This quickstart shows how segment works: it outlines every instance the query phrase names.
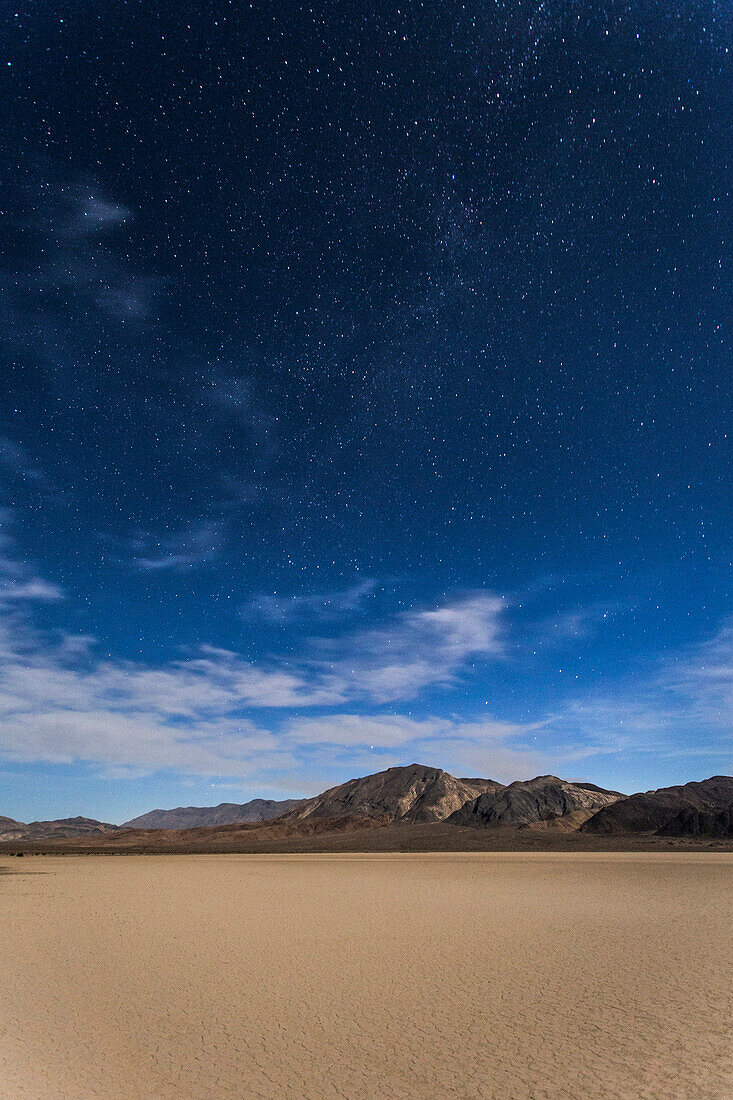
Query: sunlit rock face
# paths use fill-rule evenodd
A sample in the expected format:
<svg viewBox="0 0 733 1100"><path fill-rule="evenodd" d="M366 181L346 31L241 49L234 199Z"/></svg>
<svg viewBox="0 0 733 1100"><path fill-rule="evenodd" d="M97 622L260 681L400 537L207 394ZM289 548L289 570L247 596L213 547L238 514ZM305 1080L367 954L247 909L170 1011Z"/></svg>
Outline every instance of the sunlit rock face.
<svg viewBox="0 0 733 1100"><path fill-rule="evenodd" d="M494 780L477 778L461 779L439 769L416 764L392 768L372 775L351 780L327 791L305 802L292 816L301 819L312 817L327 817L350 814L368 817L385 815L396 820L413 823L442 821L481 793L502 790L502 785Z"/></svg>

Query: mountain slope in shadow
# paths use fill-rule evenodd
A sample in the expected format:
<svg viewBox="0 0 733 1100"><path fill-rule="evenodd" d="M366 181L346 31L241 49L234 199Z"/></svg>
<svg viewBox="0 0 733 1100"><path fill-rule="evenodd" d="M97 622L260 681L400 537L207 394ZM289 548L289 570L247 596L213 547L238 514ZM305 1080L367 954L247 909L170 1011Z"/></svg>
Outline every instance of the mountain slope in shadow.
<svg viewBox="0 0 733 1100"><path fill-rule="evenodd" d="M565 822L573 829L600 809L625 797L617 792L608 791L589 783L574 783L547 774L527 781L517 781L500 790L484 793L452 814L447 820L451 824L480 828L507 826L528 828L541 822Z"/></svg>
<svg viewBox="0 0 733 1100"><path fill-rule="evenodd" d="M706 812L726 809L733 801L733 776L714 776L706 780L635 794L601 809L581 826L582 831L600 834L627 833L655 833L671 822L684 810L690 809Z"/></svg>

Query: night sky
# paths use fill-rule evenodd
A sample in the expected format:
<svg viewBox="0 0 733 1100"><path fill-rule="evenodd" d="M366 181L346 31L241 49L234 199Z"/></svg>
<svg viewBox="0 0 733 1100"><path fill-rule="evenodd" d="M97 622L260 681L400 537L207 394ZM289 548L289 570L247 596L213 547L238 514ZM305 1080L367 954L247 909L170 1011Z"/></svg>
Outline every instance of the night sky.
<svg viewBox="0 0 733 1100"><path fill-rule="evenodd" d="M0 520L0 813L25 820L81 813L115 822L154 807L309 794L344 779L412 760L505 781L550 772L630 791L733 771L733 620L731 616L730 297L730 5L719 2L508 0L402 2L54 4L24 0L2 10Z"/></svg>

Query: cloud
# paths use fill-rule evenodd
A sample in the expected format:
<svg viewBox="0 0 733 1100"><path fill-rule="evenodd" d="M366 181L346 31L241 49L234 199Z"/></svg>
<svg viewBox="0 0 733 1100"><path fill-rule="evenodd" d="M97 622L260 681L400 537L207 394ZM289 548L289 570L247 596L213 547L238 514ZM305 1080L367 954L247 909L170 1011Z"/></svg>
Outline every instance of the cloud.
<svg viewBox="0 0 733 1100"><path fill-rule="evenodd" d="M733 744L733 621L727 621L714 636L678 660L669 663L660 680L661 686L669 692L687 699L696 719L712 729L722 729L730 735Z"/></svg>
<svg viewBox="0 0 733 1100"><path fill-rule="evenodd" d="M181 773L236 777L299 767L315 752L323 763L349 751L405 752L420 756L442 740L467 748L492 741L496 745L522 731L499 723L469 726L444 719L350 713L307 719L299 711L331 709L383 689L379 660L385 661L391 695L394 691L395 668L404 661L410 690L416 689L414 648L428 649L420 684L452 674L466 656L494 651L498 645L494 620L501 601L476 594L431 610L405 613L383 630L353 633L344 643L353 655L348 676L330 664L327 674L310 660L250 662L234 651L205 645L182 658L156 663L98 656L94 638L33 630L18 608L35 600L59 600L61 592L22 563L0 558L0 570L7 583L0 591L0 756L10 761L86 762L117 771L173 769ZM363 661L373 682L364 688L355 676L357 662ZM358 601L362 594L351 591L346 602Z"/></svg>
<svg viewBox="0 0 733 1100"><path fill-rule="evenodd" d="M277 451L276 437L282 416L266 410L258 400L251 378L244 374L242 366L233 364L228 369L218 364L210 364L198 371L195 385L200 401L208 407L209 416L216 416L224 422L235 420L238 425L246 427L264 453L271 455Z"/></svg>
<svg viewBox="0 0 733 1100"><path fill-rule="evenodd" d="M43 473L33 461L25 448L5 435L0 435L0 464L25 480L37 482L45 480Z"/></svg>
<svg viewBox="0 0 733 1100"><path fill-rule="evenodd" d="M0 664L0 755L10 761L89 762L111 766L128 766L147 771L165 768L203 775L246 775L254 768L292 766L294 759L275 732L260 728L245 712L248 707L296 707L319 702L323 697L286 672L255 667L227 651L202 649L198 655L159 667L139 662L95 658L88 638L76 647L66 638L57 646L46 638L16 629L6 640Z"/></svg>
<svg viewBox="0 0 733 1100"><path fill-rule="evenodd" d="M0 557L0 608L28 601L46 602L59 600L63 598L62 590L56 585L33 573L29 566L11 557ZM12 542L9 535L5 535L5 546Z"/></svg>
<svg viewBox="0 0 733 1100"><path fill-rule="evenodd" d="M419 719L409 716L395 714L381 715L367 715L351 713L341 713L315 717L297 717L287 724L288 739L298 743L388 748L392 748L418 742L425 743L436 740L444 742L448 739L474 744L500 743L514 737L527 736L536 729L536 725L507 723L491 719L480 719L469 721L435 716Z"/></svg>
<svg viewBox="0 0 733 1100"><path fill-rule="evenodd" d="M78 187L72 209L68 229L74 235L85 236L89 234L95 234L128 221L131 217L131 211L120 204L111 201L98 193L92 188Z"/></svg>
<svg viewBox="0 0 733 1100"><path fill-rule="evenodd" d="M141 275L105 240L110 231L132 221L131 211L99 193L98 188L77 184L60 185L49 193L36 221L45 259L38 276L40 284L61 293L69 306L84 304L111 319L122 322L148 317L157 280Z"/></svg>
<svg viewBox="0 0 733 1100"><path fill-rule="evenodd" d="M329 768L339 773L360 774L414 761L439 766L455 775L491 777L506 782L563 768L567 756L562 752L544 751L535 740L538 725L509 723L486 717L470 720L430 716L420 719L402 715L358 714L349 713L315 717L298 717L285 724L283 731L286 743L296 752L306 747L309 770L321 770L325 786Z"/></svg>
<svg viewBox="0 0 733 1100"><path fill-rule="evenodd" d="M301 744L393 748L413 742L434 738L452 725L446 721L432 718L420 720L398 715L364 715L345 713L310 718L298 717L287 724L288 740Z"/></svg>
<svg viewBox="0 0 733 1100"><path fill-rule="evenodd" d="M63 178L52 168L44 175L40 168L19 186L16 179L6 185L18 207L8 213L7 224L23 233L26 263L12 270L0 270L0 280L3 290L2 319L3 339L14 348L31 349L51 370L72 370L88 352L88 344L99 344L99 325L126 326L149 318L158 281L135 270L115 235L128 227L134 217L129 209L104 193L95 181Z"/></svg>
<svg viewBox="0 0 733 1100"><path fill-rule="evenodd" d="M344 589L299 596L284 596L261 594L254 597L243 605L242 612L245 618L260 617L271 622L289 623L300 620L337 620L357 611L368 597L372 595L377 587L377 581L370 579L363 579Z"/></svg>
<svg viewBox="0 0 733 1100"><path fill-rule="evenodd" d="M703 754L730 750L733 709L733 627L728 623L709 641L661 664L638 683L569 699L553 713L516 723L491 715L465 716L394 711L397 702L411 702L434 687L455 687L472 668L506 659L507 601L482 590L451 598L434 607L401 612L376 629L344 631L338 638L308 639L293 657L253 661L230 649L204 645L174 659L154 662L101 655L93 637L32 628L34 603L60 601L61 590L11 555L12 541L6 538L4 555L0 557L0 758L13 762L50 762L101 767L109 775L143 774L167 768L181 774L243 779L305 788L411 760L436 764L456 774L484 774L504 781L548 771L577 774L578 762L610 756ZM334 595L334 603L354 607L369 594L371 582L362 582ZM320 614L306 602L295 615Z"/></svg>
<svg viewBox="0 0 733 1100"><path fill-rule="evenodd" d="M733 625L726 623L709 639L680 653L663 659L643 678L617 686L613 692L597 692L584 698L572 699L547 721L546 729L551 737L576 746L577 756L614 755L628 757L638 753L672 757L697 756L729 757L733 766Z"/></svg>
<svg viewBox="0 0 733 1100"><path fill-rule="evenodd" d="M0 603L7 602L31 600L38 601L55 601L62 598L62 592L60 588L40 578L29 578L22 580L12 578L8 580L0 579Z"/></svg>
<svg viewBox="0 0 733 1100"><path fill-rule="evenodd" d="M193 656L159 666L138 662L96 658L92 639L67 637L52 645L46 637L16 630L0 659L0 756L11 762L89 763L103 766L111 774L122 775L127 768L139 774L168 768L184 774L239 777L307 767L321 770L343 758L345 767L354 767L366 753L395 763L406 756L433 760L438 754L452 761L511 760L515 772L542 758L525 747L512 748L511 742L528 736L532 728L487 720L470 723L435 717L419 719L398 715L338 714L265 723L252 719L251 710L291 711L310 706L332 706L337 701L329 691L282 669L255 666L230 651L204 646Z"/></svg>
<svg viewBox="0 0 733 1100"><path fill-rule="evenodd" d="M595 604L559 613L546 620L544 624L538 625L537 633L540 641L546 640L555 645L567 640L573 641L587 637L594 633L600 625L613 618L617 611L617 607L606 604Z"/></svg>
<svg viewBox="0 0 733 1100"><path fill-rule="evenodd" d="M130 544L134 554L133 562L136 568L144 572L168 571L178 571L198 565L210 560L219 552L224 540L224 522L219 520L208 520L199 522L177 532L161 537L156 537L148 533L138 535Z"/></svg>
<svg viewBox="0 0 733 1100"><path fill-rule="evenodd" d="M502 657L504 650L500 629L507 604L501 597L483 592L474 592L429 610L404 612L386 627L356 633L344 639L322 642L319 647L325 653L333 651L333 658L316 661L326 681L338 686L341 691L366 696L380 703L412 697L427 687L451 685L469 662Z"/></svg>
<svg viewBox="0 0 733 1100"><path fill-rule="evenodd" d="M33 714L20 714L13 719L12 737L4 720L0 726L0 751L9 762L40 761L59 764L88 763L105 766L108 774L120 774L120 768L141 776L162 769L203 776L247 776L254 772L295 766L295 758L281 747L276 737L245 720L209 722L190 729L172 725L149 714L128 714L106 710L81 712L60 709Z"/></svg>
<svg viewBox="0 0 733 1100"><path fill-rule="evenodd" d="M252 383L245 377L226 374L219 370L215 370L209 376L202 389L202 394L211 404L233 412L251 412L253 405Z"/></svg>

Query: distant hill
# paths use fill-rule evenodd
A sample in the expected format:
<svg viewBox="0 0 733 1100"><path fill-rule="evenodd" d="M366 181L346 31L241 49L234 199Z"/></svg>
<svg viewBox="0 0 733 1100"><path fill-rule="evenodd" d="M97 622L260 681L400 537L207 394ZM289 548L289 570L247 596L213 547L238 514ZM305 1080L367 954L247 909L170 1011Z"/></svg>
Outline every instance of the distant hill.
<svg viewBox="0 0 733 1100"><path fill-rule="evenodd" d="M287 815L286 820L300 820L346 816L353 817L381 817L388 820L410 823L442 822L455 811L484 792L491 792L502 789L502 784L492 780L475 778L457 778L442 770L417 764L407 766L391 768L375 774L351 780L308 800Z"/></svg>
<svg viewBox="0 0 733 1100"><path fill-rule="evenodd" d="M268 821L300 806L304 800L296 799L279 800L254 799L244 804L222 803L213 807L180 807L168 810L156 809L125 822L121 827L127 829L182 829Z"/></svg>
<svg viewBox="0 0 733 1100"><path fill-rule="evenodd" d="M0 816L0 840L11 839L16 839L23 835L23 831L28 827L24 824L8 817Z"/></svg>
<svg viewBox="0 0 733 1100"><path fill-rule="evenodd" d="M690 809L705 812L726 809L733 801L733 776L715 776L706 780L635 794L601 809L580 827L582 831L600 834L627 833L657 833L675 819L682 811Z"/></svg>
<svg viewBox="0 0 733 1100"><path fill-rule="evenodd" d="M144 848L151 851L179 850L215 850L220 846L224 850L233 842L247 843L251 837L255 844L263 841L270 842L290 839L301 840L328 834L346 834L378 830L392 823L388 817L380 816L366 818L354 815L343 815L331 818L310 818L302 821L285 816L260 822L240 822L224 825L202 826L183 829L134 829L120 828L114 836L97 838L95 848L128 851Z"/></svg>
<svg viewBox="0 0 733 1100"><path fill-rule="evenodd" d="M453 813L447 820L451 824L483 828L505 826L528 827L540 822L566 822L573 829L602 808L625 797L617 792L607 791L592 784L571 782L546 774L527 781L517 781L502 789L486 792Z"/></svg>
<svg viewBox="0 0 733 1100"><path fill-rule="evenodd" d="M11 840L27 840L64 839L79 837L90 837L119 832L119 826L82 817L45 821L36 821L27 824L0 816L0 841Z"/></svg>
<svg viewBox="0 0 733 1100"><path fill-rule="evenodd" d="M673 837L706 837L733 838L733 803L726 808L716 811L695 809L691 807L683 809L669 822L657 831L657 835Z"/></svg>

